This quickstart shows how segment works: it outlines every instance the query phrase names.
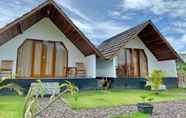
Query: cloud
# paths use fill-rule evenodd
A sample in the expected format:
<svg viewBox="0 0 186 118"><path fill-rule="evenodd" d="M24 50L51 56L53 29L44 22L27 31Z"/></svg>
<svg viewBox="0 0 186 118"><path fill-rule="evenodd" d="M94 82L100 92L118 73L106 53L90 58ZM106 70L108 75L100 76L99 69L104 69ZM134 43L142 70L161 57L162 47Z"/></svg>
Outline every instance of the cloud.
<svg viewBox="0 0 186 118"><path fill-rule="evenodd" d="M81 32L82 30L88 38L92 40L91 41L96 45L99 45L102 41L107 39L129 28L127 27L129 26L126 26L116 23L112 21L106 21L89 22L89 23L81 21L81 20L76 19L72 19L72 20L75 24L76 25L80 28Z"/></svg>
<svg viewBox="0 0 186 118"><path fill-rule="evenodd" d="M28 12L35 7L40 3L44 1L45 0L36 0L38 1L34 0L1 0L0 3L1 4L0 11L0 17L1 15L0 22L0 28L1 28L7 24L11 22L17 18L22 16L24 14Z"/></svg>
<svg viewBox="0 0 186 118"><path fill-rule="evenodd" d="M173 37L167 37L167 38L170 43L174 48L175 49L177 50L175 51L181 52L185 52L186 50L185 51L186 47L186 34L184 35L182 35L180 39Z"/></svg>
<svg viewBox="0 0 186 118"><path fill-rule="evenodd" d="M79 8L77 8L74 2L67 0L59 0L58 3L62 5L62 7L68 10L68 13L73 14L69 16L77 27L78 26L81 31L96 45L99 45L102 41L111 37L116 34L121 32L127 29L129 27L124 25L123 25L115 21L111 20L107 19L109 20L100 21L100 19L95 19L94 17L94 20L89 17L91 16L88 16L82 12ZM116 12L112 14L114 15L118 15L120 14Z"/></svg>
<svg viewBox="0 0 186 118"><path fill-rule="evenodd" d="M109 11L109 16L112 18L122 20L120 19L125 20L129 20L133 18L131 17L135 14L131 13L127 13L123 14L119 11Z"/></svg>
<svg viewBox="0 0 186 118"><path fill-rule="evenodd" d="M186 1L184 0L122 0L123 2L122 6L124 11L131 10L144 10L149 11L155 14L156 15L165 15L163 14L169 15L173 17L179 17L177 16L184 17L182 16L186 17Z"/></svg>
<svg viewBox="0 0 186 118"><path fill-rule="evenodd" d="M88 21L92 20L84 14L82 13L84 12L79 12L81 11L77 8L75 6L73 2L74 1L66 0L54 0L58 3L64 8L68 10L77 16L78 16L84 20Z"/></svg>
<svg viewBox="0 0 186 118"><path fill-rule="evenodd" d="M162 32L167 33L173 33L173 34L177 33L182 34L186 34L186 21L182 20L174 20L167 25L167 26L162 28Z"/></svg>
<svg viewBox="0 0 186 118"><path fill-rule="evenodd" d="M150 6L151 4L150 5L150 0L123 0L123 7L126 9L133 9L140 10Z"/></svg>

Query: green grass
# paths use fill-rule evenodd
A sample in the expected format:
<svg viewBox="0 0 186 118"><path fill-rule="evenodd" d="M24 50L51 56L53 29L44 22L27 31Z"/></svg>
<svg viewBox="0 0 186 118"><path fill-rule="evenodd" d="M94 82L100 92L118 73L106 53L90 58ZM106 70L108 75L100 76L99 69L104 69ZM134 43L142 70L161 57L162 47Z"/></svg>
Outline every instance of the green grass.
<svg viewBox="0 0 186 118"><path fill-rule="evenodd" d="M124 90L109 90L105 91L101 90L93 91L83 91L78 93L78 99L79 100L75 101L74 97L73 97L69 95L65 95L65 98L71 107L71 108L76 109L92 108L103 107L107 107L119 105L138 104L136 103L142 102L141 97L139 97L143 95L147 95L147 94L154 98L153 102L166 101L177 100L182 99L186 99L186 89L174 89L166 91L162 91L159 95L155 95L152 91L138 90L130 89L126 89Z"/></svg>
<svg viewBox="0 0 186 118"><path fill-rule="evenodd" d="M71 95L67 94L66 93L65 98L72 108L77 109L93 108L100 107L109 107L113 106L131 104L135 104L141 102L141 100L140 96L149 94L150 95L154 98L154 101L152 102L166 101L177 100L181 99L185 99L186 101L186 89L174 89L166 91L163 91L159 94L161 95L156 95L151 91L139 90L129 89L125 89L123 90L111 90L105 91L101 90L93 91L83 91L78 93L78 99L76 102L75 99ZM14 96L0 96L0 118L21 118L23 109L24 101L24 97ZM131 118L129 117L128 117L120 116L123 118ZM140 114L138 113L137 113L138 116ZM133 116L137 115L135 114L133 115ZM145 118L147 117L143 117L141 118ZM133 118L132 115L131 117L132 118ZM141 117L136 117L139 118Z"/></svg>
<svg viewBox="0 0 186 118"><path fill-rule="evenodd" d="M112 118L150 118L150 115L149 114L139 113L141 112L137 112L135 113L131 114L133 115L121 116L115 116Z"/></svg>
<svg viewBox="0 0 186 118"><path fill-rule="evenodd" d="M21 118L22 116L23 107L24 101L24 97L14 96L0 96L0 118Z"/></svg>

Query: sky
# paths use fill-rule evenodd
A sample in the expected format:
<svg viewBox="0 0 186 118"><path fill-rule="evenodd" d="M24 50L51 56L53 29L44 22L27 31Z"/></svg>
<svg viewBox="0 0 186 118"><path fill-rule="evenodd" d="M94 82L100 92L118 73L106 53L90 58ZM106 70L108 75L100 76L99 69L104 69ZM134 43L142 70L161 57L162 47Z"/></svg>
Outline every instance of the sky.
<svg viewBox="0 0 186 118"><path fill-rule="evenodd" d="M91 42L97 46L103 41L117 34L135 26L145 21L150 20L153 22L163 35L178 52L186 52L186 0L55 0L64 10L65 12L79 29L89 38ZM2 27L31 10L41 3L46 0L0 0L0 27Z"/></svg>

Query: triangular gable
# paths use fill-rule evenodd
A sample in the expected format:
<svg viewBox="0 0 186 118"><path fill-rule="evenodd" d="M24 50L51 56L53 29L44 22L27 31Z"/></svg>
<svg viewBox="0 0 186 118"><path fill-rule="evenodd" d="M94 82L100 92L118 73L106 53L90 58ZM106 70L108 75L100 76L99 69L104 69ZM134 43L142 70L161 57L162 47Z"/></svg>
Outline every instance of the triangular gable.
<svg viewBox="0 0 186 118"><path fill-rule="evenodd" d="M139 37L146 46L159 61L175 59L176 60L182 61L182 60L175 50L172 47L168 42L161 34L152 22L149 20L128 30L117 35L103 42L99 47L100 50L105 57L105 58L109 59L113 57L120 49L123 45L124 45L130 40L137 36Z"/></svg>
<svg viewBox="0 0 186 118"><path fill-rule="evenodd" d="M7 25L4 28L0 29L0 46L2 45L16 36L20 34L42 19L45 17L46 17L50 18L53 23L63 32L68 39L70 39L73 44L86 56L90 55L91 54L96 54L97 56L101 56L101 54L96 48L86 37L72 22L66 15L62 10L54 1L50 0L47 1L41 4L37 7L31 11Z"/></svg>

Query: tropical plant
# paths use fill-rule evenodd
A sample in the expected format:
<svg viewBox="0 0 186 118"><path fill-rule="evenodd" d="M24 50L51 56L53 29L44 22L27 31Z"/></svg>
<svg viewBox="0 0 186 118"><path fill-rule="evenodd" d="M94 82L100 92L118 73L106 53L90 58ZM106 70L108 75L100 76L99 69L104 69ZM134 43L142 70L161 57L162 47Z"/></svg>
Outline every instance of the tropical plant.
<svg viewBox="0 0 186 118"><path fill-rule="evenodd" d="M46 90L45 86L43 84L40 80L37 80L38 85L37 88L33 86L33 87L31 86L27 95L24 107L24 111L23 118L34 118L40 114L44 111L54 103L58 100L63 100L64 103L66 101L63 99L63 95L66 93L71 93L69 94L74 95L78 92L78 88L75 85L68 81L64 81L66 82L61 84L60 83L59 88L63 90L63 91L56 96L54 93L50 98L49 101L45 107L40 109L37 108L37 107L39 103L39 99L40 97L43 98L45 94Z"/></svg>
<svg viewBox="0 0 186 118"><path fill-rule="evenodd" d="M23 94L22 89L20 86L14 83L10 83L6 84L4 83L7 78L8 80L8 77L4 77L0 78L0 90L4 89L8 89L13 90L19 95L22 95Z"/></svg>
<svg viewBox="0 0 186 118"><path fill-rule="evenodd" d="M150 85L152 90L156 90L156 93L160 93L157 91L159 90L161 85L163 81L163 79L165 75L165 73L163 71L159 70L154 70L151 74L149 78L148 78L150 81Z"/></svg>
<svg viewBox="0 0 186 118"><path fill-rule="evenodd" d="M151 102L154 98L148 95L144 95L140 96L143 102L143 103L147 103Z"/></svg>

